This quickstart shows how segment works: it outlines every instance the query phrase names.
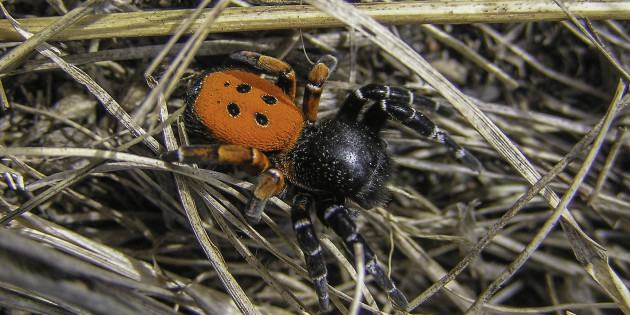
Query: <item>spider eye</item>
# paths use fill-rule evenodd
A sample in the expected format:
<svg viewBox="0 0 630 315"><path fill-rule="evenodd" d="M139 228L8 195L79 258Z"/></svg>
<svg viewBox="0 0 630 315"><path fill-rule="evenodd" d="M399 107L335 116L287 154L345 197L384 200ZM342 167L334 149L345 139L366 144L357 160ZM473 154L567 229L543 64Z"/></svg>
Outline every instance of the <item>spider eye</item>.
<svg viewBox="0 0 630 315"><path fill-rule="evenodd" d="M277 103L277 99L275 96L267 94L266 94L261 97L261 98L266 104L270 105L274 105Z"/></svg>
<svg viewBox="0 0 630 315"><path fill-rule="evenodd" d="M262 127L266 127L268 124L268 120L267 116L261 113L255 113L254 116L255 119L257 124Z"/></svg>
<svg viewBox="0 0 630 315"><path fill-rule="evenodd" d="M244 94L250 92L252 88L251 85L243 83L244 84L239 84L236 88L236 89L239 93L243 93Z"/></svg>
<svg viewBox="0 0 630 315"><path fill-rule="evenodd" d="M237 104L233 103L229 103L227 107L227 112L228 110L229 115L235 118L239 116L240 114L240 108Z"/></svg>

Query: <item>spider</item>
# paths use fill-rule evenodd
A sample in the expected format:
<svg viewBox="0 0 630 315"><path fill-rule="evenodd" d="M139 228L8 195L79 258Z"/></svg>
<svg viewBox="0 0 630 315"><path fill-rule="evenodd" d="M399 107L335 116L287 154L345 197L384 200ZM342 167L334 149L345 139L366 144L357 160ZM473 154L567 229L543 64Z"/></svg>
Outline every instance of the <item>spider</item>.
<svg viewBox="0 0 630 315"><path fill-rule="evenodd" d="M317 122L318 108L323 85L338 63L335 57L326 55L319 59L310 73L306 86L301 111L294 102L296 87L295 72L289 65L275 58L252 52L243 51L230 54L230 60L241 65L218 68L202 76L186 94L185 123L190 133L211 140L210 144L185 146L164 154L163 159L173 162L196 163L212 162L239 165L253 175L262 174L243 212L244 217L251 225L258 222L269 198L284 191L287 180L295 189L291 213L293 227L322 310L329 309L327 273L324 257L309 214L313 204L320 221L340 236L349 251L354 255L354 243L363 245L366 270L398 308L407 309L408 301L389 277L366 242L357 229L352 209L345 206L346 197L365 209L384 205L388 197L386 186L392 177L393 163L384 140L378 137L388 118L400 122L424 138L444 144L458 160L473 170L480 170L481 166L477 159L468 152L412 105L427 107L436 106L434 101L414 94L406 89L377 84L368 84L349 94L334 118ZM278 76L274 83L260 77L260 73ZM361 117L360 112L368 103L373 103Z"/></svg>

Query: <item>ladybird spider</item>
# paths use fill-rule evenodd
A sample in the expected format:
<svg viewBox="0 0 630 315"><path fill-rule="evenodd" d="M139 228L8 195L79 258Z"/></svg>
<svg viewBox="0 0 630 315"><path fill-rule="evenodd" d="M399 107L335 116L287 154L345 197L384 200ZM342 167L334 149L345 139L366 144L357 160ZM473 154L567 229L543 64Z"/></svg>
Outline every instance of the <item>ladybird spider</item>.
<svg viewBox="0 0 630 315"><path fill-rule="evenodd" d="M163 159L174 162L199 163L213 162L240 165L251 174L262 174L243 212L245 219L251 223L259 222L268 199L285 189L285 176L296 189L291 210L291 217L298 244L304 254L306 267L313 282L320 306L325 311L329 306L326 265L321 248L308 212L314 202L317 216L340 237L353 256L354 243L363 245L366 270L371 274L380 288L387 293L397 308L406 309L409 303L380 265L375 255L358 231L351 210L344 205L346 197L365 209L384 205L388 196L386 185L392 176L393 164L385 143L378 135L388 118L398 121L423 137L446 145L454 157L473 170L480 170L481 166L477 159L469 153L423 114L415 110L411 104L430 108L436 105L434 101L414 94L408 90L377 84L368 84L350 93L333 119L317 122L317 113L323 84L336 66L336 58L326 55L317 61L308 78L301 111L294 102L296 87L295 72L289 65L277 59L251 52L235 52L229 57L247 67L222 67L204 75L186 94L185 123L192 134L203 136L215 143L211 144L186 146L164 154ZM275 84L260 77L258 72L275 75L279 78ZM359 120L360 110L370 102L374 103Z"/></svg>

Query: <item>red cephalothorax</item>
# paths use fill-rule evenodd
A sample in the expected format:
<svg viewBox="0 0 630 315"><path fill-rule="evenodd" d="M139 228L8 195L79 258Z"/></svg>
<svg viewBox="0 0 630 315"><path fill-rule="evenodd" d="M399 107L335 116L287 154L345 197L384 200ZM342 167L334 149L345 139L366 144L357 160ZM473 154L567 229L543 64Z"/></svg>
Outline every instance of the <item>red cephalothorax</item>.
<svg viewBox="0 0 630 315"><path fill-rule="evenodd" d="M315 209L320 220L340 236L348 250L354 254L354 244L363 245L366 270L397 307L403 309L409 307L406 298L395 286L358 230L351 210L344 205L347 198L366 209L385 204L388 195L387 186L394 168L384 140L378 136L387 119L398 121L423 137L446 145L452 155L473 170L481 170L480 162L415 108L420 107L436 110L436 102L405 89L376 84L368 84L349 94L334 118L317 122L318 105L324 83L336 65L336 59L328 54L320 58L308 77L301 109L294 103L296 84L295 73L289 65L277 59L251 52L238 52L230 55L231 60L250 67L252 72L233 66L207 73L189 90L186 100L185 122L189 131L208 140L209 144L182 147L164 154L164 160L191 163L213 162L239 165L252 174L262 174L243 212L244 218L252 224L259 222L268 199L284 190L286 177L288 182L296 187L291 212L294 231L322 309L329 307L327 271L323 253L309 214L311 208ZM258 71L277 76L275 84L259 77ZM371 103L367 110L361 110Z"/></svg>

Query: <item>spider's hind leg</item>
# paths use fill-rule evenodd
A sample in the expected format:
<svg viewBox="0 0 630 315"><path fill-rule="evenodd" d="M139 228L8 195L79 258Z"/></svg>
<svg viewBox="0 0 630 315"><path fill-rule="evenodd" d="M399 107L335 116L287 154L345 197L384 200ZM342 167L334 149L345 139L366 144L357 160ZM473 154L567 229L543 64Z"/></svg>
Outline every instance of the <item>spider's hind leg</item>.
<svg viewBox="0 0 630 315"><path fill-rule="evenodd" d="M350 94L342 105L337 115L337 120L356 121L362 108L369 102L375 102L365 113L362 123L375 132L380 131L388 118L395 120L413 130L421 136L429 140L444 144L454 157L473 171L480 171L482 167L480 162L468 151L455 141L424 114L416 110L414 106L433 111L439 110L439 103L425 97L417 95L406 89L377 84L369 84L356 90Z"/></svg>
<svg viewBox="0 0 630 315"><path fill-rule="evenodd" d="M259 174L268 169L271 164L269 160L265 154L256 149L245 147L241 145L229 144L202 144L200 145L193 145L183 146L175 150L163 153L160 157L163 160L170 162L195 163L207 164L210 163L229 164L240 165L246 167L249 173L254 175Z"/></svg>
<svg viewBox="0 0 630 315"><path fill-rule="evenodd" d="M278 169L274 168L270 168L259 177L259 181L255 187L253 194L249 199L247 204L243 212L244 217L251 225L259 222L262 216L264 210L269 199L275 195L279 194L285 187L284 174Z"/></svg>
<svg viewBox="0 0 630 315"><path fill-rule="evenodd" d="M296 85L296 77L295 72L290 65L276 58L249 51L241 51L230 54L230 58L246 64L254 68L265 72L266 73L276 75L278 76L277 86L280 87L291 100L295 99Z"/></svg>
<svg viewBox="0 0 630 315"><path fill-rule="evenodd" d="M270 168L271 164L269 160L265 154L256 149L245 147L240 145L226 144L210 144L206 145L196 145L182 146L176 150L165 152L160 158L169 162L196 163L213 163L239 165L248 173L254 175L261 174L258 184L256 185L252 196L249 200L243 213L246 220L251 224L257 223L260 219L267 202L271 197L281 192L285 188L284 174L278 169L274 168Z"/></svg>
<svg viewBox="0 0 630 315"><path fill-rule="evenodd" d="M366 269L373 277L380 289L387 293L395 305L399 308L406 309L409 305L406 297L402 294L389 277L378 261L376 256L358 230L352 216L347 208L335 198L331 196L321 197L317 202L317 213L321 221L328 226L330 226L333 230L344 242L349 251L354 255L354 243L360 243L364 250L365 265Z"/></svg>
<svg viewBox="0 0 630 315"><path fill-rule="evenodd" d="M330 55L323 55L317 62L311 71L308 78L304 93L302 109L306 120L314 123L317 119L318 110L320 99L323 90L323 86L329 75L335 70L337 63L337 59Z"/></svg>

